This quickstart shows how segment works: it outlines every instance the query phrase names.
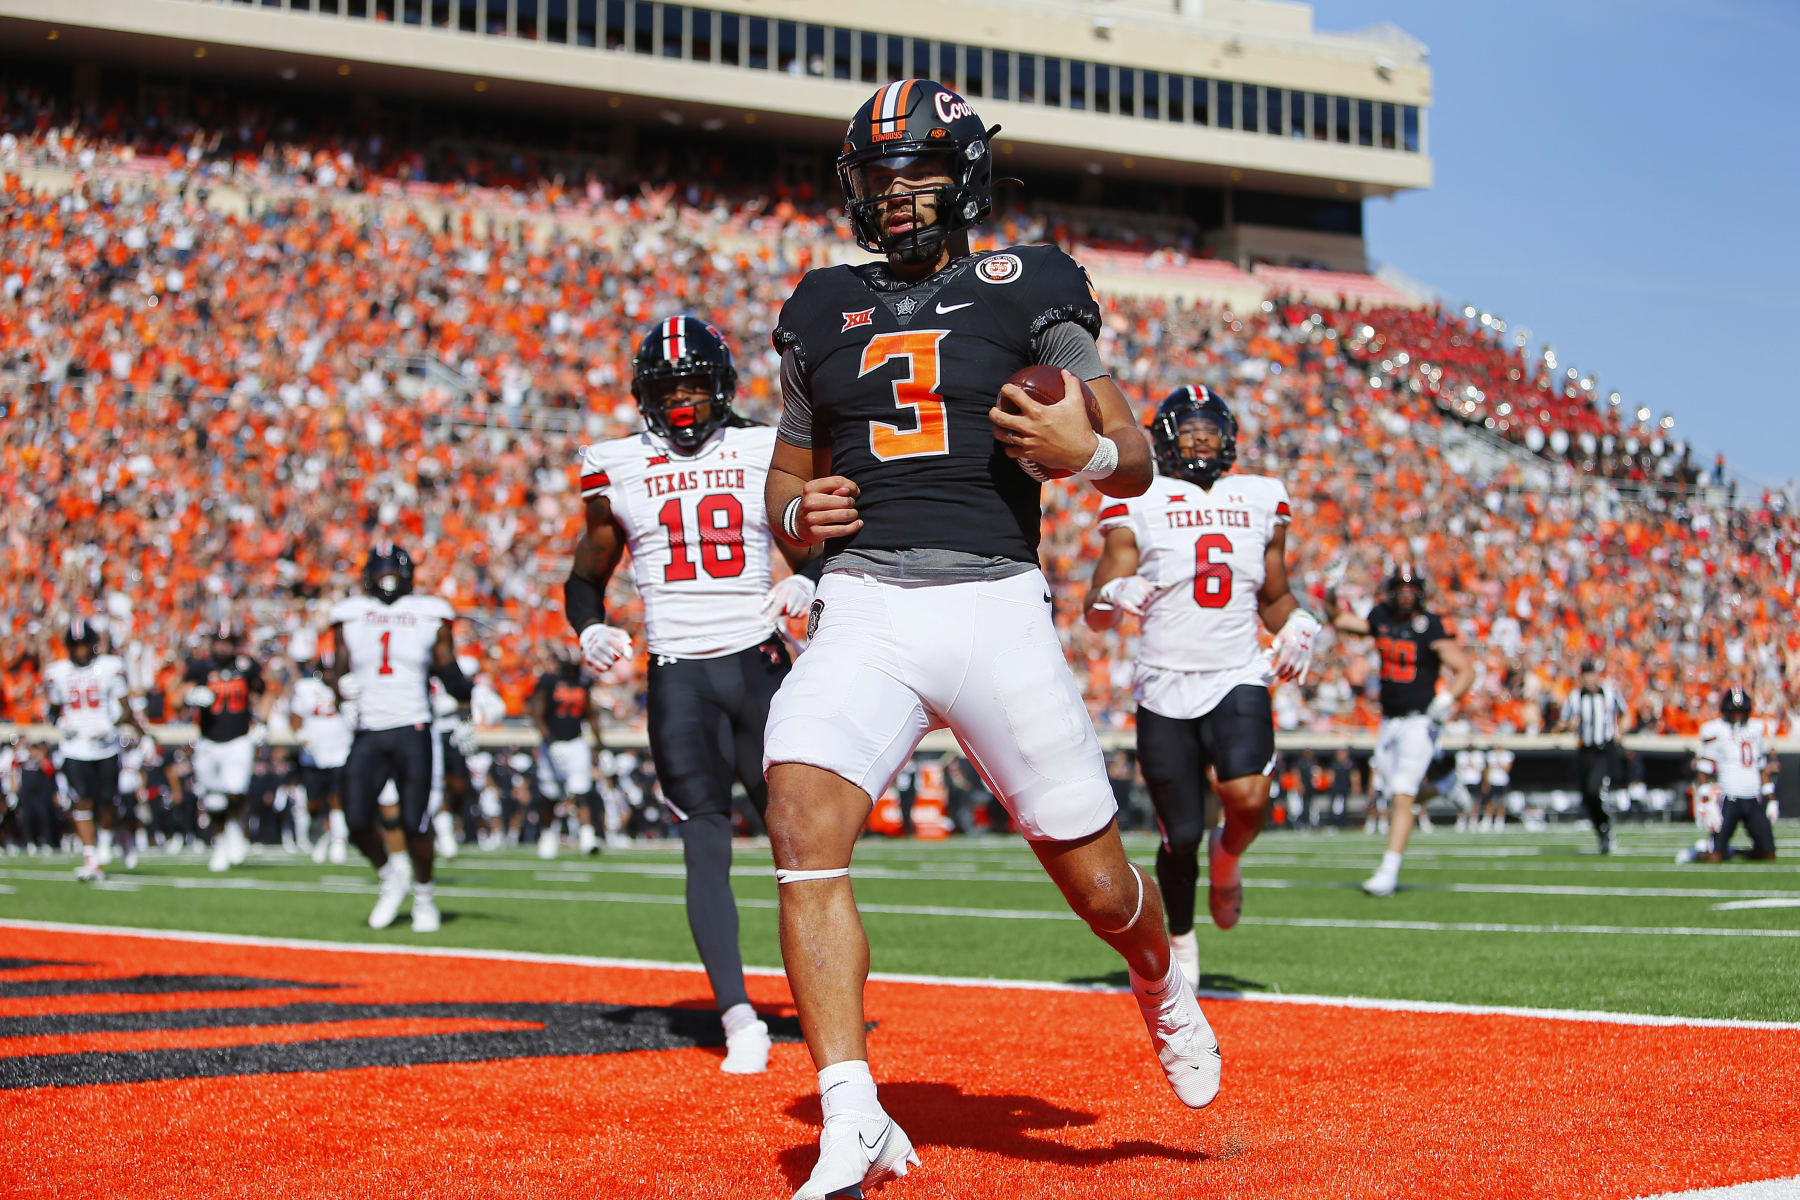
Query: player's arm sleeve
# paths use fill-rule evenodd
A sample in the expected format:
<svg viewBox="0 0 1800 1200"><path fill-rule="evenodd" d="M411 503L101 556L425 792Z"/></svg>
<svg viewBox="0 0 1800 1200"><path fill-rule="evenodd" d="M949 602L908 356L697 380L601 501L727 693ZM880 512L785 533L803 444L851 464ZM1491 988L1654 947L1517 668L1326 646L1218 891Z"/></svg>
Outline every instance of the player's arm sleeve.
<svg viewBox="0 0 1800 1200"><path fill-rule="evenodd" d="M601 445L597 444L583 447L578 468L581 498L585 501L598 497L610 497L611 481L608 466Z"/></svg>
<svg viewBox="0 0 1800 1200"><path fill-rule="evenodd" d="M783 412L777 431L778 439L807 450L813 447L812 411L809 386L800 349L796 341L782 351L780 378L783 402Z"/></svg>
<svg viewBox="0 0 1800 1200"><path fill-rule="evenodd" d="M1050 326L1036 340L1033 347L1037 363L1067 370L1083 381L1095 379L1108 374L1101 360L1094 335L1076 321L1064 320Z"/></svg>
<svg viewBox="0 0 1800 1200"><path fill-rule="evenodd" d="M1101 329L1102 317L1097 295L1085 271L1073 258L1055 247L1044 247L1033 253L1027 252L1026 285L1030 290L1028 300L1030 323L1029 328L1034 349L1049 330L1058 324L1071 323L1086 332L1091 339L1097 339ZM1039 354L1035 354L1034 361L1047 361Z"/></svg>

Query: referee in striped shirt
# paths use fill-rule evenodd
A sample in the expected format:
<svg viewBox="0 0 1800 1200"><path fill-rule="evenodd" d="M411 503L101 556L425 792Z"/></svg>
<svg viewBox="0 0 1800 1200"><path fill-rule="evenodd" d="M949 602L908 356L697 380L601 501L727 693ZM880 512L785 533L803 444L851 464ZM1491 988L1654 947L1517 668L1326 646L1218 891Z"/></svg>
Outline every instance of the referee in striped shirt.
<svg viewBox="0 0 1800 1200"><path fill-rule="evenodd" d="M1582 662L1579 686L1564 701L1561 716L1562 729L1574 732L1578 740L1577 765L1584 810L1595 828L1601 854L1610 854L1614 846L1611 824L1605 803L1606 795L1615 781L1623 781L1623 754L1618 738L1618 719L1626 711L1622 700L1613 685L1601 681L1598 664L1592 659Z"/></svg>

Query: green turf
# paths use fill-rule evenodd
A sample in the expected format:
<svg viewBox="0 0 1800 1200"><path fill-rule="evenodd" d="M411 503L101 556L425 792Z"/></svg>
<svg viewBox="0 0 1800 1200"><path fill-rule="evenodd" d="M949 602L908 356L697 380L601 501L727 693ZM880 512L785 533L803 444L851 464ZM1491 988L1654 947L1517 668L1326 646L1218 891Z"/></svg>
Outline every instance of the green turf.
<svg viewBox="0 0 1800 1200"><path fill-rule="evenodd" d="M1731 898L1800 901L1800 874L1778 863L1675 867L1673 853L1693 838L1687 827L1625 827L1619 856L1601 859L1578 830L1488 836L1440 833L1416 840L1398 896L1381 901L1355 889L1380 854L1379 842L1363 835L1267 834L1246 859L1246 923L1225 935L1201 920L1202 963L1210 987L1768 1020L1800 1020L1800 906L1718 911ZM863 842L856 859L856 886L879 972L1122 983L1120 961L1070 916L1024 844L1013 838L986 838L937 843ZM266 851L226 877L210 875L199 857L149 854L135 872L116 871L101 888L74 883L67 857L0 859L0 917L398 944L417 941L405 922L378 934L363 924L374 891L368 870L358 863L324 866ZM567 856L547 864L526 853L469 853L439 870L445 924L433 944L676 961L695 960L685 921L679 852L671 845L650 845L586 860ZM735 886L741 901L746 962L777 967L776 891L766 849L748 846L739 852ZM1673 931L1782 931L1781 938ZM1129 849L1147 865L1154 845L1134 837Z"/></svg>

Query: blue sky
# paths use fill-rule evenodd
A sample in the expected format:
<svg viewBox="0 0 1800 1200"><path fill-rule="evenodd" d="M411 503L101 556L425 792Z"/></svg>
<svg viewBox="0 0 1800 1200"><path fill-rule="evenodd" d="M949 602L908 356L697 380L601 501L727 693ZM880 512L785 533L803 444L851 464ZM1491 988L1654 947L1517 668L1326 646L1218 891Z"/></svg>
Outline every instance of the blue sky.
<svg viewBox="0 0 1800 1200"><path fill-rule="evenodd" d="M1429 135L1437 182L1429 190L1366 204L1366 234L1372 257L1433 287L1455 302L1475 304L1533 331L1533 350L1550 343L1563 365L1598 374L1600 392L1619 390L1627 407L1667 411L1707 463L1718 449L1753 479L1780 483L1800 478L1800 89L1792 82L1800 38L1800 5L1788 0L1722 0L1684 5L1646 0L1512 0L1503 4L1470 4L1457 0L1314 0L1316 28L1342 32L1390 21L1427 44L1435 83Z"/></svg>

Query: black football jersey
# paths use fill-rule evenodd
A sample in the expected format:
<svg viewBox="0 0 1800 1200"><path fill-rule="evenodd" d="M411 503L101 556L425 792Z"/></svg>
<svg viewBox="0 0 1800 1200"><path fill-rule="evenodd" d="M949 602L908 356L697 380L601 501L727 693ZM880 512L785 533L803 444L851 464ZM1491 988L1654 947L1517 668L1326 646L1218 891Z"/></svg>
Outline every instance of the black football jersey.
<svg viewBox="0 0 1800 1200"><path fill-rule="evenodd" d="M213 692L214 700L210 707L200 710L199 731L201 737L214 742L231 741L248 734L255 716L251 698L262 694L265 686L260 665L240 654L229 664L220 667L210 657L190 659L184 672L184 681L191 685L205 685Z"/></svg>
<svg viewBox="0 0 1800 1200"><path fill-rule="evenodd" d="M882 550L941 549L1036 564L1041 522L1038 485L1004 451L987 416L1007 378L1037 360L1038 339L1052 325L1072 320L1097 337L1101 313L1085 270L1054 246L1021 246L968 256L911 286L892 279L885 263L823 268L807 273L783 308L773 341L779 351L794 350L805 377L812 410L814 445L829 448L833 472L858 483L861 531L826 545L827 557L850 547Z"/></svg>
<svg viewBox="0 0 1800 1200"><path fill-rule="evenodd" d="M550 741L566 741L582 737L582 728L588 719L591 698L589 690L585 683L569 683L557 674L549 673L540 677L534 690L545 699L545 719Z"/></svg>
<svg viewBox="0 0 1800 1200"><path fill-rule="evenodd" d="M1451 637L1438 615L1421 610L1404 617L1383 603L1378 603L1368 612L1367 619L1380 656L1380 703L1383 715L1391 717L1423 712L1433 700L1442 662L1432 645Z"/></svg>

